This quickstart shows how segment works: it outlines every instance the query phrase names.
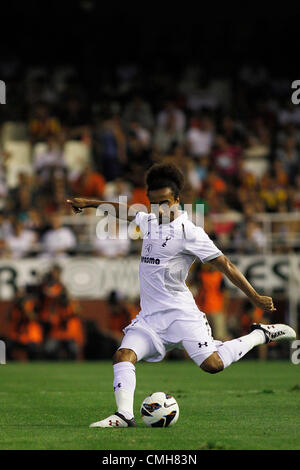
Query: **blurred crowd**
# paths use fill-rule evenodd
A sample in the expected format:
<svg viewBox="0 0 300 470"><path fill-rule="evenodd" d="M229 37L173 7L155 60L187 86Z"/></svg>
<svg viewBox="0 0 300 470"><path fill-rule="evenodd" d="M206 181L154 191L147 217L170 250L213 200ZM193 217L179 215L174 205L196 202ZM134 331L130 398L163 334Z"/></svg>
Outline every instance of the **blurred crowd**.
<svg viewBox="0 0 300 470"><path fill-rule="evenodd" d="M173 74L157 68L147 73L134 64L115 67L90 78L90 82L72 67L42 68L28 68L20 78L17 63L11 63L6 66L8 104L1 107L0 198L0 257L20 258L37 254L45 256L72 255L83 252L77 229L64 218L72 213L65 201L70 196L94 197L105 200L117 200L119 195L127 195L129 204L137 203L148 204L144 182L145 171L153 163L171 160L185 172L186 183L181 199L183 204L204 204L206 230L221 248L229 252L256 253L263 251L267 241L262 225L255 216L260 213L286 213L300 211L300 108L291 103L291 84L283 79L271 77L263 66L242 66L234 77L210 76L201 67L193 65L180 68ZM127 240L102 241L95 238L83 250L98 256L118 256L134 252L134 242ZM14 147L9 145L11 141L28 143L30 147L30 165L13 173ZM278 237L277 252L285 252L289 248L285 244L289 231L299 232L299 222L292 222L292 227L287 223L279 223L273 227ZM77 154L69 157L69 142L80 144L73 152L86 152L87 158ZM16 123L8 139L7 128L9 123ZM291 249L298 250L296 243Z"/></svg>
<svg viewBox="0 0 300 470"><path fill-rule="evenodd" d="M80 317L80 309L78 303L69 297L68 293L61 279L61 269L58 265L54 265L51 270L35 283L26 285L17 291L12 305L8 313L9 328L7 346L9 359L20 359L20 354L25 353L28 359L79 359L84 342L83 326Z"/></svg>
<svg viewBox="0 0 300 470"><path fill-rule="evenodd" d="M78 301L70 297L61 275L62 271L60 265L54 264L51 269L41 276L36 272L31 273L34 281L17 290L13 300L8 308L6 318L8 326L7 333L4 338L7 346L7 359L12 360L58 360L109 359L120 344L123 336L122 331L139 312L139 299L130 302L121 292L111 291L104 303L98 306L97 314L103 316L103 308L107 319L105 327L99 328L96 322L82 315L82 307Z"/></svg>

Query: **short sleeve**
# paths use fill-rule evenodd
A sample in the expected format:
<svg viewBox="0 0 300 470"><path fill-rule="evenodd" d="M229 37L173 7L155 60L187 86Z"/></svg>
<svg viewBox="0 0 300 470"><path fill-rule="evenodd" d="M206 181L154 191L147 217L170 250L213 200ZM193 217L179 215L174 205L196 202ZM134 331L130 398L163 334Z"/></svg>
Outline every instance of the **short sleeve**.
<svg viewBox="0 0 300 470"><path fill-rule="evenodd" d="M145 234L148 230L149 224L151 220L155 217L154 215L150 213L147 213L140 211L136 213L134 219L133 219L136 225L140 228L141 232Z"/></svg>
<svg viewBox="0 0 300 470"><path fill-rule="evenodd" d="M201 227L195 227L195 235L192 240L186 240L184 246L184 250L196 256L200 259L203 264L214 259L224 254L218 249L214 243Z"/></svg>

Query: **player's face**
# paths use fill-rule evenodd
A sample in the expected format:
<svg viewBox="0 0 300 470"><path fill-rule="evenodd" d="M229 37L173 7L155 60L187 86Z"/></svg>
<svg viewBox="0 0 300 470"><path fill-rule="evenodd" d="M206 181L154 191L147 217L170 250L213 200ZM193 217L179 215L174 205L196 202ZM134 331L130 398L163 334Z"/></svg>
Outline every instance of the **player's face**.
<svg viewBox="0 0 300 470"><path fill-rule="evenodd" d="M174 199L174 194L170 187L149 191L148 196L151 206L151 212L154 212L158 218L159 224L172 222L178 215L179 202L179 198Z"/></svg>

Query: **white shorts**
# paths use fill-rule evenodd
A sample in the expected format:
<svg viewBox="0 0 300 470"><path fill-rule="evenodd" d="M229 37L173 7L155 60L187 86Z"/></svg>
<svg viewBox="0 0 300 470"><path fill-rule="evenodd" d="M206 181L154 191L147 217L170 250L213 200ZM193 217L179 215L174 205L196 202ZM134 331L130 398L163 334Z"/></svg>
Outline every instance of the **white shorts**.
<svg viewBox="0 0 300 470"><path fill-rule="evenodd" d="M138 361L143 360L150 362L159 362L164 358L167 352L175 348L184 349L193 361L200 366L204 360L217 350L217 344L222 343L213 339L210 326L204 313L200 312L198 319L174 320L165 330L161 330L150 322L151 317L144 318L138 317L131 322L124 330L125 335L119 348L131 349L136 353Z"/></svg>

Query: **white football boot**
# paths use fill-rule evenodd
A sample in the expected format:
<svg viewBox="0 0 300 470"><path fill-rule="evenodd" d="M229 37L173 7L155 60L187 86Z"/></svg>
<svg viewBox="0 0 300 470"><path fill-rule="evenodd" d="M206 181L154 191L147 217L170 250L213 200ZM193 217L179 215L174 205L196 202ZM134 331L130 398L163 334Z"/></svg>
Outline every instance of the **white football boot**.
<svg viewBox="0 0 300 470"><path fill-rule="evenodd" d="M288 341L293 341L296 337L296 333L294 329L287 325L283 324L278 324L268 325L255 323L250 326L251 331L258 329L262 330L265 333L266 343L273 342Z"/></svg>
<svg viewBox="0 0 300 470"><path fill-rule="evenodd" d="M97 422L91 424L89 427L99 427L106 428L117 427L121 428L132 427L136 427L136 422L134 418L130 419L130 420L125 418L121 413L116 412L116 413L112 415L107 418Z"/></svg>

